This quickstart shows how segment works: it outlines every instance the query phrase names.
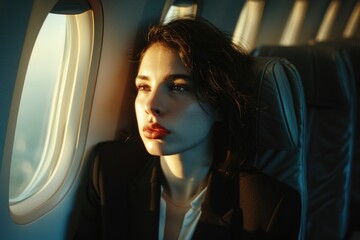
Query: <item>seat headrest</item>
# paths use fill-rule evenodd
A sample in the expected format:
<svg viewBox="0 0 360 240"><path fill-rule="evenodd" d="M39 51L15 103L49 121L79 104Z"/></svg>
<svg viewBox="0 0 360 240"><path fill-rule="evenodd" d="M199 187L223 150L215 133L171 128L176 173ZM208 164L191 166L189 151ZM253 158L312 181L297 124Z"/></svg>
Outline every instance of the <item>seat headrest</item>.
<svg viewBox="0 0 360 240"><path fill-rule="evenodd" d="M253 55L256 56L263 55L277 57L283 57L290 61L298 70L301 76L303 86L306 98L307 105L323 107L340 107L347 106L349 101L348 89L344 89L343 81L347 81L348 75L347 65L344 61L344 59L340 52L330 46L323 45L319 46L313 46L303 45L301 46L293 46L289 47L279 46L266 46L260 47L253 51Z"/></svg>
<svg viewBox="0 0 360 240"><path fill-rule="evenodd" d="M294 82L300 83L300 78L295 68L286 59L276 58L254 57L257 94L257 118L256 122L257 126L255 128L257 132L256 137L256 144L258 148L277 149L292 149L297 147L299 135L299 130L298 121L300 112L298 99L300 90Z"/></svg>

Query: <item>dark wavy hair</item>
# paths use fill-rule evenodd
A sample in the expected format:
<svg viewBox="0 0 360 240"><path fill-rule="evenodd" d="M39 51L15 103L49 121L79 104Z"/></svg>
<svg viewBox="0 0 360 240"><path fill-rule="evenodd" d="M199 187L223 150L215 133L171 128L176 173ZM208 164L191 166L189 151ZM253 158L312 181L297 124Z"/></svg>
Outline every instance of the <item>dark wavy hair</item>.
<svg viewBox="0 0 360 240"><path fill-rule="evenodd" d="M252 95L253 75L252 58L239 46L233 43L230 37L206 20L198 18L184 18L180 19L176 19L166 24L158 24L150 27L147 33L141 48L137 56L137 62L140 63L143 55L148 48L154 44L159 44L176 50L179 54L182 62L192 75L194 89L194 93L200 103L206 103L210 105L212 109L219 112L224 120L215 124L214 139L215 158L214 164L217 168L225 173L233 173L239 170L239 166L245 168L248 164L248 160L253 158L254 148L252 139L251 128L249 122L249 113L253 102Z"/></svg>

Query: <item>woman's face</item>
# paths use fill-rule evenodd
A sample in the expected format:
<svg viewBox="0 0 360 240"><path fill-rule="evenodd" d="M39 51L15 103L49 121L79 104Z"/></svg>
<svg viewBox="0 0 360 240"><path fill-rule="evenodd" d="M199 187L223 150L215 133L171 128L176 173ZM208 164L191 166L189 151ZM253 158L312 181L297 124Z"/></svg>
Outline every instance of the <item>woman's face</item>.
<svg viewBox="0 0 360 240"><path fill-rule="evenodd" d="M210 149L211 143L212 130L215 118L209 106L205 104L200 105L192 90L192 80L189 72L181 61L178 53L174 50L156 43L150 47L145 53L141 62L136 80L136 85L138 92L135 102L135 108L139 132L147 150L150 154L160 156L186 153L190 151L197 151L200 149Z"/></svg>

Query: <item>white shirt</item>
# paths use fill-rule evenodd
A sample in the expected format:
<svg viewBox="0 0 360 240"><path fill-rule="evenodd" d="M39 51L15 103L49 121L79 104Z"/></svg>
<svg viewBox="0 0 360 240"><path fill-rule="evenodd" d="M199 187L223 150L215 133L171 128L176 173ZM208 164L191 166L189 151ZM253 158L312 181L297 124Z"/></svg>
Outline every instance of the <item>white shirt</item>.
<svg viewBox="0 0 360 240"><path fill-rule="evenodd" d="M205 197L206 189L208 188L204 188L192 201L190 205L191 205L189 209L186 213L182 222L182 224L179 235L177 239L182 240L188 240L192 238L195 229L198 222L200 218L201 212L201 206L203 201ZM160 211L159 234L159 240L163 240L164 239L164 235L166 219L166 202L164 192L162 186L161 189Z"/></svg>

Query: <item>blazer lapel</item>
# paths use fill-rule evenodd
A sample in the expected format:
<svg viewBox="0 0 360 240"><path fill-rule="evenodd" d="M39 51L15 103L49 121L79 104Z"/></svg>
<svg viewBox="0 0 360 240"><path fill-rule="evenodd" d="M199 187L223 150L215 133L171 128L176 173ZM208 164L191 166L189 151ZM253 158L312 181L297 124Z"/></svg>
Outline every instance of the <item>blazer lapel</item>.
<svg viewBox="0 0 360 240"><path fill-rule="evenodd" d="M228 177L216 171L210 175L206 195L202 207L202 213L194 233L193 239L239 239L242 229L242 213L239 207L239 177ZM130 230L132 239L158 239L160 203L161 169L160 164L158 159L153 157L147 167L132 181L129 192L130 223L131 229Z"/></svg>
<svg viewBox="0 0 360 240"><path fill-rule="evenodd" d="M129 192L129 205L131 214L129 219L131 228L130 230L132 239L158 239L159 217L160 192L159 169L159 161L155 158L151 158L151 163L144 170L131 184Z"/></svg>
<svg viewBox="0 0 360 240"><path fill-rule="evenodd" d="M239 207L239 184L238 186L239 176L230 177L216 171L214 171L210 176L206 196L202 205L202 214L195 230L193 239L238 239L241 234L242 226L242 213Z"/></svg>

